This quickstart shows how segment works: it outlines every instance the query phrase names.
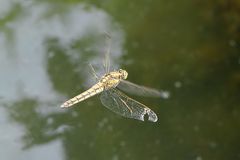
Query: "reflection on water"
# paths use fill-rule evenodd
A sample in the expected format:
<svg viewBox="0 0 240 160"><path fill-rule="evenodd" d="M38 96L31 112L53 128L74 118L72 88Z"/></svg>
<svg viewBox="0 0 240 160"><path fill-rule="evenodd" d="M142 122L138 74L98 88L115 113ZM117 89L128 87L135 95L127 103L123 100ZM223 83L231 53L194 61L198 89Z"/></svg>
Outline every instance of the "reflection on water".
<svg viewBox="0 0 240 160"><path fill-rule="evenodd" d="M239 94L239 33L237 32L239 15L236 10L238 3L234 0L227 3L217 3L194 1L151 1L145 2L135 1L112 1L101 3L87 0L80 3L74 1L57 3L49 0L42 2L33 1L1 0L0 5L0 105L0 154L3 159L126 159L215 159L240 159L239 150ZM96 98L82 103L76 107L68 110L60 110L60 104L66 99L79 93L91 85L87 63L90 62L102 69L102 56L106 48L102 34L106 31L110 32L113 40L112 51L112 61L117 69L120 66L129 72L129 81L170 91L172 96L167 100L144 99L159 116L160 120L157 124L139 122L119 117L103 108Z"/></svg>
<svg viewBox="0 0 240 160"><path fill-rule="evenodd" d="M117 41L113 44L115 58L121 55L122 35L121 30L116 26L111 25L111 18L103 11L93 7L87 8L83 3L75 6L66 6L64 11L51 11L54 6L45 4L25 3L13 2L12 4L8 1L1 1L3 19L1 22L1 30L0 45L1 51L0 58L1 88L0 92L2 108L7 110L11 119L23 125L9 128L10 122L5 119L1 120L3 124L2 128L8 137L2 137L0 142L8 142L9 149L4 145L0 145L1 150L6 152L1 155L7 159L18 159L12 153L19 152L22 156L19 158L34 157L36 160L36 154L42 154L44 151L44 156L38 157L41 159L63 159L62 147L62 142L56 138L71 128L64 117L78 116L77 112L64 113L60 109L60 104L65 100L64 96L67 90L69 95L79 90L83 83L90 82L87 78L83 79L85 69L87 62L96 61L101 58L101 54L104 43L101 42L99 37L103 38L102 34L106 31L111 31L112 35ZM1 117L7 117L4 110ZM31 146L40 144L37 148ZM86 51L90 54L83 55ZM52 140L58 140L52 144ZM29 149L20 151L23 148ZM9 136L8 132L13 134ZM99 57L96 53L100 53Z"/></svg>
<svg viewBox="0 0 240 160"><path fill-rule="evenodd" d="M80 41L82 37L87 36L90 34L97 34L101 31L110 30L109 26L107 26L109 19L106 14L93 8L89 11L84 9L84 6L80 5L71 8L70 13L64 13L64 17L58 14L54 14L47 18L44 18L48 12L52 12L48 8L52 6L39 5L33 6L23 6L22 10L24 10L21 16L4 24L13 33L11 33L14 38L14 42L9 42L6 33L1 36L1 50L2 54L0 55L1 65L1 72L4 78L1 84L3 87L8 85L8 89L0 91L0 95L3 95L3 99L15 100L20 98L17 96L36 98L43 101L54 99L59 96L52 87L52 83L47 72L46 64L48 59L54 58L54 54L50 45L49 39L53 39L57 40L58 45L62 47L66 56L69 56L74 63L78 63L81 59L81 53L75 53L79 50L75 48L66 53L67 48L76 45L82 45L81 49L85 48L92 45ZM99 46L96 46L96 48L92 48L91 52L96 52ZM5 43L11 45L11 50L7 47L5 47ZM14 50L13 54L9 53ZM64 64L63 58L61 63ZM117 30L117 34L121 34ZM87 60L85 58L82 63ZM47 54L48 48L50 50ZM91 39L85 40L90 41ZM115 53L119 53L119 51Z"/></svg>

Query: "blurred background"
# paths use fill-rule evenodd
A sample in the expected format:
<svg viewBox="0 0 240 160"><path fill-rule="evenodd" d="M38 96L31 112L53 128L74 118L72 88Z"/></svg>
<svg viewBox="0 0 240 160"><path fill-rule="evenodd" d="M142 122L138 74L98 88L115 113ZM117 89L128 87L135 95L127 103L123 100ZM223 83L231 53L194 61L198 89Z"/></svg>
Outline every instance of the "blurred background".
<svg viewBox="0 0 240 160"><path fill-rule="evenodd" d="M78 160L82 159L117 160L231 160L240 159L240 46L240 2L236 0L203 0L146 0L106 0L102 1L90 0L68 0L63 1L51 0L0 0L0 154L2 160ZM171 96L167 99L146 98L131 96L135 99L145 104L155 111L159 118L156 123L139 121L122 117L106 109L101 103L98 95L69 109L61 109L60 105L66 100L82 92L93 84L91 74L89 70L88 63L98 66L102 65L103 55L106 48L104 32L110 33L112 38L111 55L111 64L116 68L126 69L129 74L128 80L140 84L169 92Z"/></svg>

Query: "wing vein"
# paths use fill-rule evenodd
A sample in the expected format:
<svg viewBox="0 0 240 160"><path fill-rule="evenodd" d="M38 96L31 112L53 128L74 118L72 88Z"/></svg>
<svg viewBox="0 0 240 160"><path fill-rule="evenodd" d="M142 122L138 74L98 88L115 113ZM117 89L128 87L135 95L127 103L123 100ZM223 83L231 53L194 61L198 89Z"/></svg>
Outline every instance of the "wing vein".
<svg viewBox="0 0 240 160"><path fill-rule="evenodd" d="M156 114L149 108L145 105L129 97L120 91L115 88L104 91L101 95L100 98L103 105L112 111L120 115L128 118L132 118L144 121L144 116L147 115L148 115L148 120L151 121L156 122L157 120L158 119Z"/></svg>

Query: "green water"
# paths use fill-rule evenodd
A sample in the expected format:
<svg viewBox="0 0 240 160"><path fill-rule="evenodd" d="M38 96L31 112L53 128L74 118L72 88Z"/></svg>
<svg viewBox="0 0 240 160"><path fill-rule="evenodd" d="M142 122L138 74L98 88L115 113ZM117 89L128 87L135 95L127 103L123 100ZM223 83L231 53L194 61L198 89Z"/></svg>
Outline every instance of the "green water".
<svg viewBox="0 0 240 160"><path fill-rule="evenodd" d="M238 11L239 2L232 0L230 2L218 1L211 2L205 1L150 0L146 1L107 0L100 2L92 0L72 1L62 1L48 0L42 1L15 1L1 0L0 5L0 125L0 154L3 159L12 160L23 160L27 159L40 160L78 160L82 159L141 160L233 160L240 159L240 104L239 97L240 83L239 24L240 15ZM155 111L159 119L156 123L123 118L104 107L97 96L83 102L70 109L61 109L60 106L65 100L82 92L93 84L88 63L92 63L98 71L102 68L103 54L107 47L105 43L104 32L110 33L112 37L111 54L111 64L115 69L120 68L127 70L129 74L128 81L168 91L171 96L167 99L161 99L131 96L135 99L145 104Z"/></svg>

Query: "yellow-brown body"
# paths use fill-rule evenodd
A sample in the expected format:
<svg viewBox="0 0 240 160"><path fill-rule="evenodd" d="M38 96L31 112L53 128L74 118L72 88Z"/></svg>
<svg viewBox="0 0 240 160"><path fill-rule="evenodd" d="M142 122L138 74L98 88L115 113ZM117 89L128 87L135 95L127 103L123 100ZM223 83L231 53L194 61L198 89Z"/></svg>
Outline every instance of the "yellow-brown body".
<svg viewBox="0 0 240 160"><path fill-rule="evenodd" d="M69 107L84 100L102 92L102 91L107 90L113 88L114 88L119 84L122 79L126 79L128 74L125 70L119 69L121 70L110 72L101 77L98 82L89 89L78 95L72 98L64 103L63 103L61 107Z"/></svg>

